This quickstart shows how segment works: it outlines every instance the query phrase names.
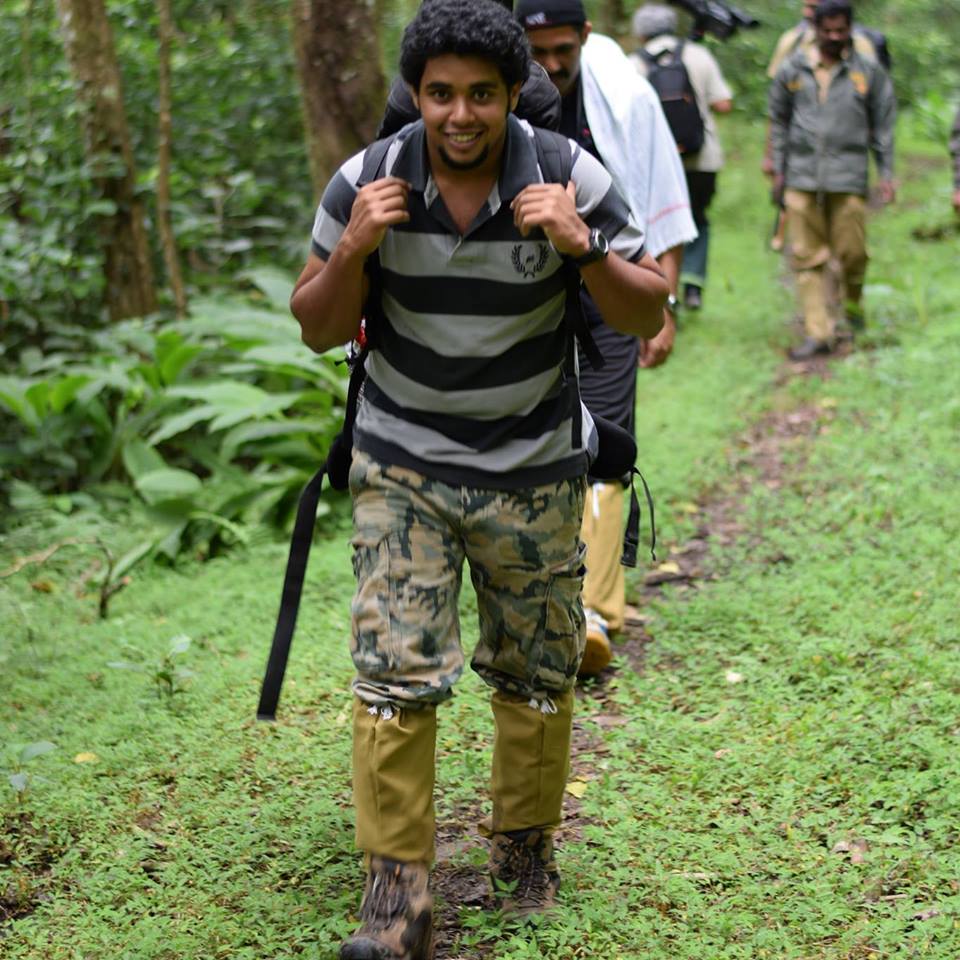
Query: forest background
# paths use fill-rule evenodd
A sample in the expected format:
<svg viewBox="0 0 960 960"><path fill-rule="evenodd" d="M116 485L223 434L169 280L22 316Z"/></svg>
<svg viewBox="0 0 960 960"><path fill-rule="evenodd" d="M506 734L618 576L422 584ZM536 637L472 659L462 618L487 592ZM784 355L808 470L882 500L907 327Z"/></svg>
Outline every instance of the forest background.
<svg viewBox="0 0 960 960"><path fill-rule="evenodd" d="M292 336L285 306L291 279L302 264L317 196L338 163L372 137L394 69L402 27L417 6L413 0L343 3L332 0L240 0L228 3L173 0L4 0L0 12L0 354L0 507L6 524L47 506L66 514L137 512L149 533L110 557L101 587L108 592L134 563L147 556L209 555L248 537L252 526L289 524L297 492L320 460L339 421L345 378L332 357L316 358ZM858 4L858 17L889 35L899 99L937 140L945 136L950 103L960 86L960 8L928 0ZM798 18L792 4L756 0L747 8L763 25L712 46L736 92L736 112L748 126L764 124L765 66L775 37ZM633 4L612 0L587 4L599 28L625 39Z"/></svg>
<svg viewBox="0 0 960 960"><path fill-rule="evenodd" d="M349 755L349 497L325 494L279 721L259 724L253 715L277 603L293 506L340 421L345 371L302 346L286 306L324 178L373 130L411 2L129 2L0 0L0 955L20 960L330 957L354 923L363 877L352 843ZM862 4L862 21L888 32L899 99L897 205L871 212L867 331L827 363L784 365L794 319L782 261L767 250L773 213L759 169L764 131L765 63L779 30L795 22L798 4L765 2L747 6L765 25L712 47L736 91L736 114L721 129L728 157L716 203L706 310L685 315L671 362L638 378L641 464L656 494L660 561L628 573L629 598L643 608L603 678L580 689L562 836L563 910L537 931L510 929L486 898L484 842L476 836L490 764L489 706L483 684L468 672L444 713L438 747L438 957L570 960L859 960L960 957L960 749L959 513L960 431L960 286L945 140L960 86L960 8L927 0ZM622 36L630 4L591 4L598 26ZM467 589L460 604L466 649L476 641L476 602Z"/></svg>

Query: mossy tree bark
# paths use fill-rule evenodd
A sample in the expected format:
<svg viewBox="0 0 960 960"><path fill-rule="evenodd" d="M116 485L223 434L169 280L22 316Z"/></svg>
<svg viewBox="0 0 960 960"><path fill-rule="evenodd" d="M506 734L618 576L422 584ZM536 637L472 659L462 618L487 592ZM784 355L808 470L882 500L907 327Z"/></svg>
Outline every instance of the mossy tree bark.
<svg viewBox="0 0 960 960"><path fill-rule="evenodd" d="M112 212L100 216L99 228L102 239L109 314L114 320L147 314L157 309L148 237L144 223L143 205L135 194L135 168L112 32L103 0L57 0L60 24L67 57L82 107L85 150L102 197L112 204Z"/></svg>
<svg viewBox="0 0 960 960"><path fill-rule="evenodd" d="M376 12L377 4L372 0L355 0L347 4L340 0L291 0L293 38L300 84L311 176L315 192L319 193L342 161L373 140L385 106L386 87L382 69Z"/></svg>
<svg viewBox="0 0 960 960"><path fill-rule="evenodd" d="M172 111L171 51L174 35L174 26L170 0L157 0L159 31L159 116L157 198L157 219L167 277L174 299L177 317L185 317L187 309L187 301L172 222L170 185L173 125Z"/></svg>

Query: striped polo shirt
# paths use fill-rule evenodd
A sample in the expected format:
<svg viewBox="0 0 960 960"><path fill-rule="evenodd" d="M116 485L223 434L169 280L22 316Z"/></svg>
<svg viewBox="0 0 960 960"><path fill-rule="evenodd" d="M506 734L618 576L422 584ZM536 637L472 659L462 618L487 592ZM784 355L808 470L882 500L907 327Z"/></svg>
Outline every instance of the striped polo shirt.
<svg viewBox="0 0 960 960"><path fill-rule="evenodd" d="M412 185L409 197L410 221L388 229L380 248L384 324L366 361L367 376L354 428L354 446L381 462L407 467L435 479L456 485L506 489L544 484L585 474L596 447L595 425L581 403L564 320L566 297L562 259L538 227L524 238L514 224L510 201L529 184L543 182L531 126L510 116L501 173L486 202L464 235L455 227L430 173L423 122L413 123L396 134L386 154L383 174L401 177ZM601 229L616 253L632 262L643 256L643 235L602 165L570 141L577 211L589 226ZM312 250L326 261L348 223L363 164L363 152L345 162L326 188L315 219Z"/></svg>

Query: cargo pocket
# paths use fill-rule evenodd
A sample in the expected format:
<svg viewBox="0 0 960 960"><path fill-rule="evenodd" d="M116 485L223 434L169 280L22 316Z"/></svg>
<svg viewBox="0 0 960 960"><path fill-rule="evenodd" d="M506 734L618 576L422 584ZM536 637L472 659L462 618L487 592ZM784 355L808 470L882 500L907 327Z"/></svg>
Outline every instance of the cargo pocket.
<svg viewBox="0 0 960 960"><path fill-rule="evenodd" d="M576 553L570 560L550 569L545 596L543 613L538 624L536 639L531 650L530 681L535 690L566 690L574 683L585 644L585 622L581 598L585 567L584 562L586 547L580 542Z"/></svg>
<svg viewBox="0 0 960 960"><path fill-rule="evenodd" d="M352 633L351 653L357 671L363 676L379 679L388 677L397 671L403 647L403 635L397 584L393 573L392 552L398 548L398 535L394 532L385 533L356 533L352 540L353 552L352 563L357 585L351 607Z"/></svg>

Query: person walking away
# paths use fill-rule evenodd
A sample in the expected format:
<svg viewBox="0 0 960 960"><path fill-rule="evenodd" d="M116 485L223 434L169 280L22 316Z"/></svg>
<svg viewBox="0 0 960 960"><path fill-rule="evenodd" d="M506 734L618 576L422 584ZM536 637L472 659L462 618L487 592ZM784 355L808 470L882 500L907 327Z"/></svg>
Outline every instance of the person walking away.
<svg viewBox="0 0 960 960"><path fill-rule="evenodd" d="M353 779L357 845L364 852L367 877L358 930L341 945L341 960L425 960L433 955L429 868L434 856L434 778L437 706L449 698L464 665L458 622L458 597L465 557L477 595L480 637L470 664L492 689L493 735L491 872L507 911L522 915L551 908L560 882L552 847L569 766L573 687L584 643L580 530L587 472L597 447L596 427L580 400L566 312L567 261L575 265L609 324L626 333L653 339L661 329L668 286L607 172L589 153L571 146L570 183L549 182L539 162L535 130L510 115L528 71L528 47L521 26L494 0L433 0L422 6L402 37L400 66L422 118L377 147L378 169L364 174L366 151L348 160L330 180L317 211L310 254L290 300L305 343L319 353L355 337L364 312L370 349L354 430L350 486L353 503L355 592L352 604L353 710Z"/></svg>
<svg viewBox="0 0 960 960"><path fill-rule="evenodd" d="M635 434L637 365L648 370L664 363L672 351L676 332L676 293L683 246L696 236L682 165L659 100L615 41L593 31L581 0L517 0L515 14L526 30L534 59L546 70L561 95L561 131L605 166L645 235L648 252L655 256L671 284L671 297L661 333L655 338L640 341L604 322L603 308L588 289L583 297L585 316L606 364L597 372L580 356L581 392L587 408ZM591 483L581 536L587 547L587 568L583 594L586 616L586 648L580 670L581 677L598 674L612 659L611 635L623 627L626 607L624 570L620 563L623 534L623 483Z"/></svg>
<svg viewBox="0 0 960 960"><path fill-rule="evenodd" d="M806 332L805 340L789 352L796 362L833 351L837 322L829 305L824 270L833 254L841 266L842 298L847 321L853 329L863 328L862 292L867 262L865 200L868 190L868 154L873 152L879 176L878 193L883 204L894 201L893 166L895 99L889 76L882 66L861 56L850 44L853 9L847 0L822 0L815 12L817 46L795 51L780 68L769 90L769 112L774 172L774 200L785 204L793 270Z"/></svg>
<svg viewBox="0 0 960 960"><path fill-rule="evenodd" d="M641 46L631 58L642 75L647 76L662 65L677 62L686 70L702 126L702 146L693 153L682 153L682 158L694 221L698 232L698 237L684 248L681 275L684 308L699 309L702 305L702 292L706 282L710 229L707 210L715 194L718 174L723 165L723 154L713 114L728 114L733 108L733 95L716 60L707 48L701 44L684 42L677 36L678 22L676 10L665 5L650 3L638 8L632 20L632 31Z"/></svg>

